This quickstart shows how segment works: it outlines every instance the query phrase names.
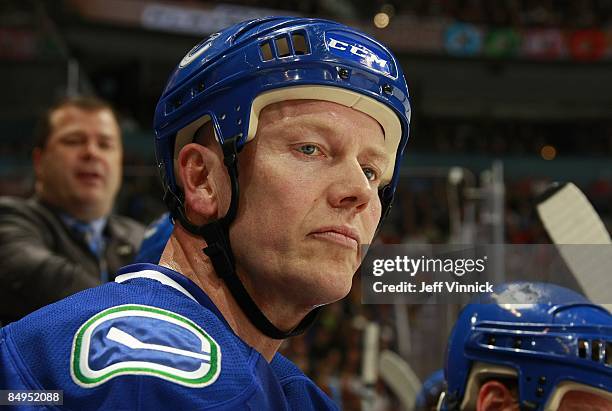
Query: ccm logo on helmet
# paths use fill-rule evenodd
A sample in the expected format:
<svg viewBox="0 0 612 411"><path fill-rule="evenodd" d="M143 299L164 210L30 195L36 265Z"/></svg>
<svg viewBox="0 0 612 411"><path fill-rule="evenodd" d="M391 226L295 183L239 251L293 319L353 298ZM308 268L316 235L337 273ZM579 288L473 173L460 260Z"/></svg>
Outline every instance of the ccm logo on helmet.
<svg viewBox="0 0 612 411"><path fill-rule="evenodd" d="M359 59L352 58L352 59L366 64L368 67L390 74L388 61L382 58L364 46L363 45L353 44L335 38L329 37L327 41L327 46L331 49L347 52L354 56L358 57Z"/></svg>

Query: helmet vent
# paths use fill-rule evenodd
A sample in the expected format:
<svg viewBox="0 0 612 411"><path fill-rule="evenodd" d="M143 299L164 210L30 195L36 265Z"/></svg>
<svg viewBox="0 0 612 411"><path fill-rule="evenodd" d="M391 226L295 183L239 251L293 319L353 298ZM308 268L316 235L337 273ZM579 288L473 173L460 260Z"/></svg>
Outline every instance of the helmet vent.
<svg viewBox="0 0 612 411"><path fill-rule="evenodd" d="M608 366L612 366L612 341L591 340L593 341L579 339L578 342L578 357L585 359L589 359L596 362L601 362ZM590 351L589 348L589 343L590 345Z"/></svg>
<svg viewBox="0 0 612 411"><path fill-rule="evenodd" d="M279 36L271 40L266 40L260 44L261 61L268 61L286 57L306 55L310 53L309 43L305 32L301 31L297 31L284 35Z"/></svg>
<svg viewBox="0 0 612 411"><path fill-rule="evenodd" d="M600 361L602 349L602 342L597 340L593 340L592 343L591 359L598 362Z"/></svg>
<svg viewBox="0 0 612 411"><path fill-rule="evenodd" d="M265 42L265 43L260 44L260 47L261 57L263 61L268 61L273 59L274 57L271 46L269 42Z"/></svg>
<svg viewBox="0 0 612 411"><path fill-rule="evenodd" d="M287 57L291 55L292 54L289 45L289 41L287 37L283 36L282 37L276 38L275 41L278 57L282 58L283 57Z"/></svg>
<svg viewBox="0 0 612 411"><path fill-rule="evenodd" d="M587 358L588 342L589 341L583 340L582 339L578 341L578 356L581 358Z"/></svg>
<svg viewBox="0 0 612 411"><path fill-rule="evenodd" d="M299 32L295 32L291 34L291 38L293 43L293 47L296 55L302 55L311 54L308 46L308 42L306 39L305 33Z"/></svg>
<svg viewBox="0 0 612 411"><path fill-rule="evenodd" d="M192 97L193 97L202 92L205 90L205 85L203 81L200 81L196 86L192 88Z"/></svg>

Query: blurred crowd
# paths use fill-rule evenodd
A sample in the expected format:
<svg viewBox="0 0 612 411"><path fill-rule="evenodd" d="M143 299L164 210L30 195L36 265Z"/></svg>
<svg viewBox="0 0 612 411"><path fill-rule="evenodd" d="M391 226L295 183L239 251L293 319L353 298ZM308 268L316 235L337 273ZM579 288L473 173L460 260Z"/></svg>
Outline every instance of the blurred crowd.
<svg viewBox="0 0 612 411"><path fill-rule="evenodd" d="M612 122L525 122L484 120L480 121L448 120L433 119L423 121L419 124L418 137L411 141L411 149L439 154L462 154L496 156L540 156L542 147L550 145L555 147L555 156L567 157L578 156L600 157L612 155Z"/></svg>
<svg viewBox="0 0 612 411"><path fill-rule="evenodd" d="M608 0L505 0L498 1L488 0L379 0L375 2L363 1L286 1L268 0L264 1L244 0L235 0L228 3L250 6L264 7L283 10L294 10L307 14L336 16L339 12L344 16L350 15L355 18L369 19L375 13L383 11L389 14L404 15L413 15L420 18L446 19L493 26L586 28L607 26L612 20L612 2Z"/></svg>
<svg viewBox="0 0 612 411"><path fill-rule="evenodd" d="M393 2L399 13L413 13L422 17L435 17L450 18L461 21L477 24L500 26L531 27L529 26L547 27L583 28L604 26L608 24L612 15L612 2L605 0L580 0L574 1L564 0L560 1L546 0L504 0L500 1L480 0L437 0L431 1L415 0L408 2Z"/></svg>

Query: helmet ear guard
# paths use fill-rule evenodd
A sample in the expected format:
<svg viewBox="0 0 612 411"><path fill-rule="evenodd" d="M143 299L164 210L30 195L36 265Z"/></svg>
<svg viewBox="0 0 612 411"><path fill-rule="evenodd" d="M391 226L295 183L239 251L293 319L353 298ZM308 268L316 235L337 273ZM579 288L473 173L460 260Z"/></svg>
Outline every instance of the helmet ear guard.
<svg viewBox="0 0 612 411"><path fill-rule="evenodd" d="M492 364L488 364L479 362L472 365L468 379L468 383L459 409L464 410L475 410L480 389L484 382L490 379L497 378L501 378L505 379L517 377L517 372L513 368Z"/></svg>
<svg viewBox="0 0 612 411"><path fill-rule="evenodd" d="M252 300L234 273L234 259L229 240L229 227L235 216L238 200L238 173L236 157L244 145L255 137L260 111L269 104L286 100L309 99L328 101L356 109L376 119L384 130L386 150L393 161L383 176L384 185L379 192L383 211L381 221L388 213L399 178L399 168L408 137L410 114L409 94L401 69L390 51L367 35L346 26L327 20L284 17L272 17L244 22L214 34L194 47L183 59L170 78L156 109L154 122L157 160L165 190L164 199L174 217L189 231L204 238L208 246L204 251L210 258L217 273L223 278L234 297L253 324L269 337L281 339L302 332L315 317L315 309L291 332L283 332L268 321ZM224 152L224 160L232 182L232 196L230 212L220 220L197 228L185 216L183 196L177 176L176 161L181 148L192 141L196 131L209 121L213 122L216 137Z"/></svg>

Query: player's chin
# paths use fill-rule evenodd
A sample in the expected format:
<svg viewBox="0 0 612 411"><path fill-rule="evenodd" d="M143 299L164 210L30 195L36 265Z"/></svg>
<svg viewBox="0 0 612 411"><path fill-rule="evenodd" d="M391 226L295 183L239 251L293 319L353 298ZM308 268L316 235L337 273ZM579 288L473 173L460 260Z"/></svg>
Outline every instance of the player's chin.
<svg viewBox="0 0 612 411"><path fill-rule="evenodd" d="M317 304L328 304L344 298L350 291L352 283L352 279L355 272L354 264L341 264L337 261L322 266L321 269L311 274L310 278L315 280L311 285L315 292L319 301Z"/></svg>
<svg viewBox="0 0 612 411"><path fill-rule="evenodd" d="M327 305L331 304L340 300L347 296L350 291L350 284L346 285L337 285L333 287L328 288L320 287L316 288L316 290L314 294L310 296L309 300L306 305L313 307Z"/></svg>

